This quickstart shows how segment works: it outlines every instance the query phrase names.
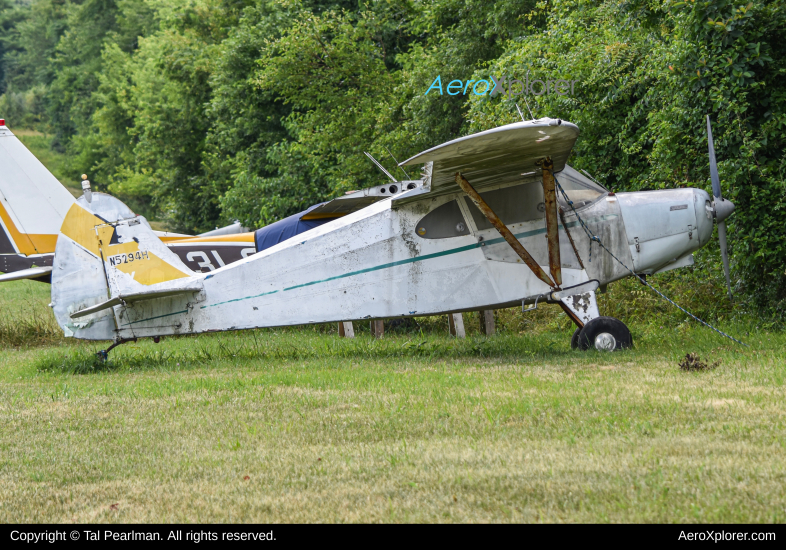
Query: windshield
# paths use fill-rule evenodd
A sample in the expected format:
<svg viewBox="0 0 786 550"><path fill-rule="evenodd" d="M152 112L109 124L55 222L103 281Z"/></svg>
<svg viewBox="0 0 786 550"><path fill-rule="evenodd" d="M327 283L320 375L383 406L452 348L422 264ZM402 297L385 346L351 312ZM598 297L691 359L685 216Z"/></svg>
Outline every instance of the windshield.
<svg viewBox="0 0 786 550"><path fill-rule="evenodd" d="M565 165L564 169L555 175L557 180L567 196L573 203L573 208L578 208L592 202L602 195L605 195L608 191L568 165ZM564 209L568 207L561 193L557 192L558 200Z"/></svg>

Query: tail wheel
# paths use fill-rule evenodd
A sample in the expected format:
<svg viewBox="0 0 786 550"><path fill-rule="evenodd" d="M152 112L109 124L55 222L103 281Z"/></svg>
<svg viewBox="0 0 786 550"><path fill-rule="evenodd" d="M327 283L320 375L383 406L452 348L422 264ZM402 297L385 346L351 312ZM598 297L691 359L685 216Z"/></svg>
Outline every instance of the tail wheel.
<svg viewBox="0 0 786 550"><path fill-rule="evenodd" d="M578 337L574 336L577 340L577 348L582 350L595 349L599 351L614 351L622 349L631 348L633 344L631 333L626 325L622 322L615 318L602 316L591 320L578 333Z"/></svg>

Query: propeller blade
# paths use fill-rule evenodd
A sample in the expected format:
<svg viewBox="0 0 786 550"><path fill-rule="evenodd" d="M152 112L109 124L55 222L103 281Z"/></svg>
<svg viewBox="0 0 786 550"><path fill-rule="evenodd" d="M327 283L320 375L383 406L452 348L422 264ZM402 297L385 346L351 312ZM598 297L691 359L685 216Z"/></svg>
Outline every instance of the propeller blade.
<svg viewBox="0 0 786 550"><path fill-rule="evenodd" d="M711 128L710 116L707 114L707 127L709 151L710 171L713 194L715 198L722 198L718 172Z"/></svg>
<svg viewBox="0 0 786 550"><path fill-rule="evenodd" d="M732 293L730 281L730 272L727 248L726 227L726 223L722 221L717 223L718 229L718 234L725 276L729 299L732 300Z"/></svg>

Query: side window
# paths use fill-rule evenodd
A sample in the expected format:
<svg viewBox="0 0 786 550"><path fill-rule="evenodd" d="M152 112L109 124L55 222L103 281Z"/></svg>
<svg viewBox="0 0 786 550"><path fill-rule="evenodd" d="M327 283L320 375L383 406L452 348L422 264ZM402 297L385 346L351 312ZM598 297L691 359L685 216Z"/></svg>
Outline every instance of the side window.
<svg viewBox="0 0 786 550"><path fill-rule="evenodd" d="M605 195L609 191L589 179L579 172L567 165L566 165L563 171L556 174L557 179L574 208L579 208L593 202L598 199L601 195ZM569 208L562 194L558 192L557 197L562 208Z"/></svg>
<svg viewBox="0 0 786 550"><path fill-rule="evenodd" d="M469 230L466 225L465 221L456 200L452 201L438 207L421 219L416 226L416 233L421 237L425 239L439 239L460 236L469 234Z"/></svg>
<svg viewBox="0 0 786 550"><path fill-rule="evenodd" d="M545 210L542 185L539 181L481 193L482 198L506 225L528 221L543 219ZM471 201L467 200L471 214L478 230L485 230L493 227L489 221Z"/></svg>

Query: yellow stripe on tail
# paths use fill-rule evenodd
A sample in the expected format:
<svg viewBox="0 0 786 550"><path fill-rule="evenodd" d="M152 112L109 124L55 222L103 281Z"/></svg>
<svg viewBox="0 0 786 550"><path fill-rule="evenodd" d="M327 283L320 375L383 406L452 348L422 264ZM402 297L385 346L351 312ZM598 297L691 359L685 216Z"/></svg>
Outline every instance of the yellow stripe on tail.
<svg viewBox="0 0 786 550"><path fill-rule="evenodd" d="M134 281L144 285L152 285L191 276L173 266L150 250L141 249L139 243L135 240L112 244L112 239L116 232L118 224L110 224L84 209L78 204L74 204L69 210L60 232L105 262L107 271L114 269L131 276Z"/></svg>

